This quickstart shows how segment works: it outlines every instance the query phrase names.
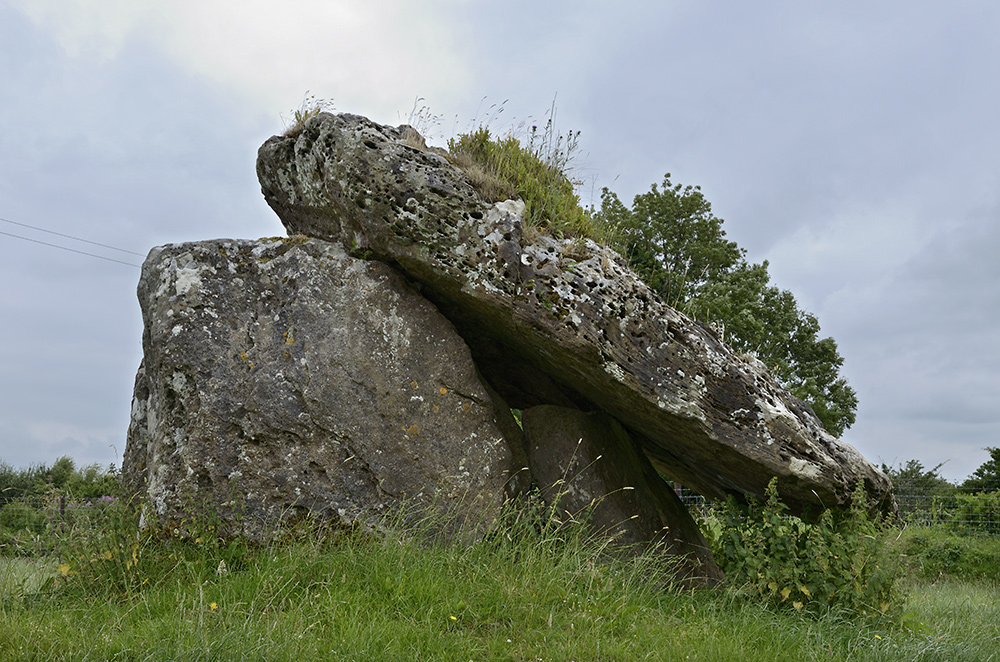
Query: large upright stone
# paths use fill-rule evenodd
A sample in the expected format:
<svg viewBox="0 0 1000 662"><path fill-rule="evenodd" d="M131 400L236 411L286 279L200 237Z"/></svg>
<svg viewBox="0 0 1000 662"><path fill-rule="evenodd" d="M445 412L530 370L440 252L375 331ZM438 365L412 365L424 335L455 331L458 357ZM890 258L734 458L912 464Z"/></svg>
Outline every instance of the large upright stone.
<svg viewBox="0 0 1000 662"><path fill-rule="evenodd" d="M777 476L780 496L795 509L846 504L859 480L885 511L895 510L889 480L854 449L828 434L810 409L777 384L760 361L735 355L711 330L668 307L632 273L618 254L589 240L559 240L543 235L528 241L522 232L522 203L513 200L488 205L473 188L468 178L439 154L414 148L409 127L389 128L354 115L321 114L308 120L301 130L269 139L259 150L257 169L264 197L290 232L320 237L393 264L422 285L422 291L450 319L468 343L484 376L513 408L549 403L604 410L623 423L658 467L676 479L712 498L736 492L762 497L770 478Z"/></svg>
<svg viewBox="0 0 1000 662"><path fill-rule="evenodd" d="M147 494L161 522L180 523L213 511L227 533L267 540L286 520L304 513L351 522L402 502L446 510L473 526L496 516L510 468L510 452L495 424L492 403L475 370L467 347L448 321L386 264L350 258L338 244L299 237L293 239L250 241L218 240L153 248L144 264L138 290L144 321L144 357L137 376L123 472L135 491Z"/></svg>

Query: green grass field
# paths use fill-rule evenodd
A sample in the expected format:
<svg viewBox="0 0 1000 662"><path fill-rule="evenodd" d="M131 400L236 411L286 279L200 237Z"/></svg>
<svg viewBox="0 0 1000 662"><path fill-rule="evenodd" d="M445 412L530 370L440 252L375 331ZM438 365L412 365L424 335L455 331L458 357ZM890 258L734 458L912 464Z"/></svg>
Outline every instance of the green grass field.
<svg viewBox="0 0 1000 662"><path fill-rule="evenodd" d="M544 533L513 526L472 545L437 543L391 535L378 538L358 534L306 535L261 550L215 542L160 541L114 527L71 537L55 556L0 556L0 660L624 660L1000 660L1000 588L995 576L976 576L976 568L1000 567L1000 541L996 538L959 538L939 530L888 532L885 540L906 570L902 588L908 596L899 622L843 613L808 614L776 610L746 599L731 587L693 593L670 587L669 568L652 555L626 560L608 558L594 542L565 528Z"/></svg>

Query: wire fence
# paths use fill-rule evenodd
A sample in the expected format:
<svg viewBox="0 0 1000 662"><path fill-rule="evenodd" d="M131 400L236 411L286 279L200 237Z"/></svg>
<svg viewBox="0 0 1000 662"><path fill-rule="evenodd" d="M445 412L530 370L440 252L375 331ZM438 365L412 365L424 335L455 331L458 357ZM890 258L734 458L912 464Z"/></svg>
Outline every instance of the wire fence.
<svg viewBox="0 0 1000 662"><path fill-rule="evenodd" d="M899 493L895 495L901 524L917 526L942 526L961 532L1000 535L1000 491L975 493L957 488L946 493L931 494ZM105 496L88 499L73 499L67 496L51 495L13 498L0 502L0 533L9 537L19 531L40 531L54 526L75 525L100 521L94 517L102 508L115 501L115 497ZM693 515L702 515L711 509L711 500L681 487L679 497Z"/></svg>
<svg viewBox="0 0 1000 662"><path fill-rule="evenodd" d="M955 488L945 493L930 494L906 493L895 493L900 524L911 526L943 526L959 532L1000 535L1000 491L988 492L976 492ZM711 508L711 502L702 496L681 487L679 496L691 513L702 513Z"/></svg>
<svg viewBox="0 0 1000 662"><path fill-rule="evenodd" d="M90 520L92 515L107 505L116 501L117 497L103 496L90 499L76 499L63 495L54 496L32 496L9 499L0 504L0 531L15 532L20 530L39 531L56 524L75 524L83 520Z"/></svg>
<svg viewBox="0 0 1000 662"><path fill-rule="evenodd" d="M900 495L896 497L901 519L909 525L945 525L958 529L983 533L1000 534L1000 491L989 493L959 493L944 495Z"/></svg>

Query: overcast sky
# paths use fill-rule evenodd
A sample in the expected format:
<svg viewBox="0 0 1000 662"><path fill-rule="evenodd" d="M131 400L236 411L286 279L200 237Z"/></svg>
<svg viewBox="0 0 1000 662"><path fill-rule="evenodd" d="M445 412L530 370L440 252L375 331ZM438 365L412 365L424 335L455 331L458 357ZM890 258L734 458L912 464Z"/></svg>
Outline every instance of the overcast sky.
<svg viewBox="0 0 1000 662"><path fill-rule="evenodd" d="M755 262L769 260L773 283L792 292L840 345L845 375L860 397L857 422L843 437L873 462L896 465L915 458L953 481L963 479L989 458L985 446L1000 446L1000 185L1000 3L990 0L810 3L797 0L748 3L696 0L681 2L402 0L264 2L260 0L0 0L0 219L0 389L0 460L18 467L71 455L79 464L121 462L135 372L141 358L141 316L135 294L139 268L7 236L12 234L138 265L152 245L222 237L254 238L285 233L262 198L254 171L256 151L309 92L345 110L391 125L407 122L417 98L442 120L426 128L437 145L506 101L494 129L542 118L556 99L558 129L581 131L577 174L587 181L582 197L588 203L607 185L626 203L671 172L675 183L700 185L726 229ZM139 253L134 255L27 228L9 220Z"/></svg>

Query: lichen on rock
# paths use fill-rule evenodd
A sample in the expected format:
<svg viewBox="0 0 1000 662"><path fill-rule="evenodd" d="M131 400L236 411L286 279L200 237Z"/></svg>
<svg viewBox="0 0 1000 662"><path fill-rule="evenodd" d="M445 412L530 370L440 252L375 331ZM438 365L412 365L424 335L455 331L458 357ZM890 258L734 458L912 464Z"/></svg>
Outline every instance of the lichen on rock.
<svg viewBox="0 0 1000 662"><path fill-rule="evenodd" d="M219 240L155 247L145 261L138 290L144 323L144 357L137 376L123 472L135 491L146 495L162 522L188 521L207 508L230 534L268 541L288 519L303 514L346 522L366 519L402 503L446 510L456 526L466 521L472 531L496 516L510 472L510 450L494 422L492 404L465 345L448 321L387 265L351 258L339 245L313 239Z"/></svg>
<svg viewBox="0 0 1000 662"><path fill-rule="evenodd" d="M645 286L614 251L588 240L560 240L543 234L525 238L517 201L490 203L480 198L464 173L439 156L401 145L401 130L352 115L321 114L309 120L298 136L270 138L258 151L257 171L264 196L290 233L301 233L365 249L367 255L399 268L446 315L467 342L484 377L511 406L522 408L545 403L603 411L620 420L659 469L710 498L732 493L762 497L771 478L777 476L780 495L796 512L814 506L847 505L859 481L884 511L895 510L888 479L851 447L828 434L812 412L773 380L759 363L738 356L710 329L670 308Z"/></svg>

